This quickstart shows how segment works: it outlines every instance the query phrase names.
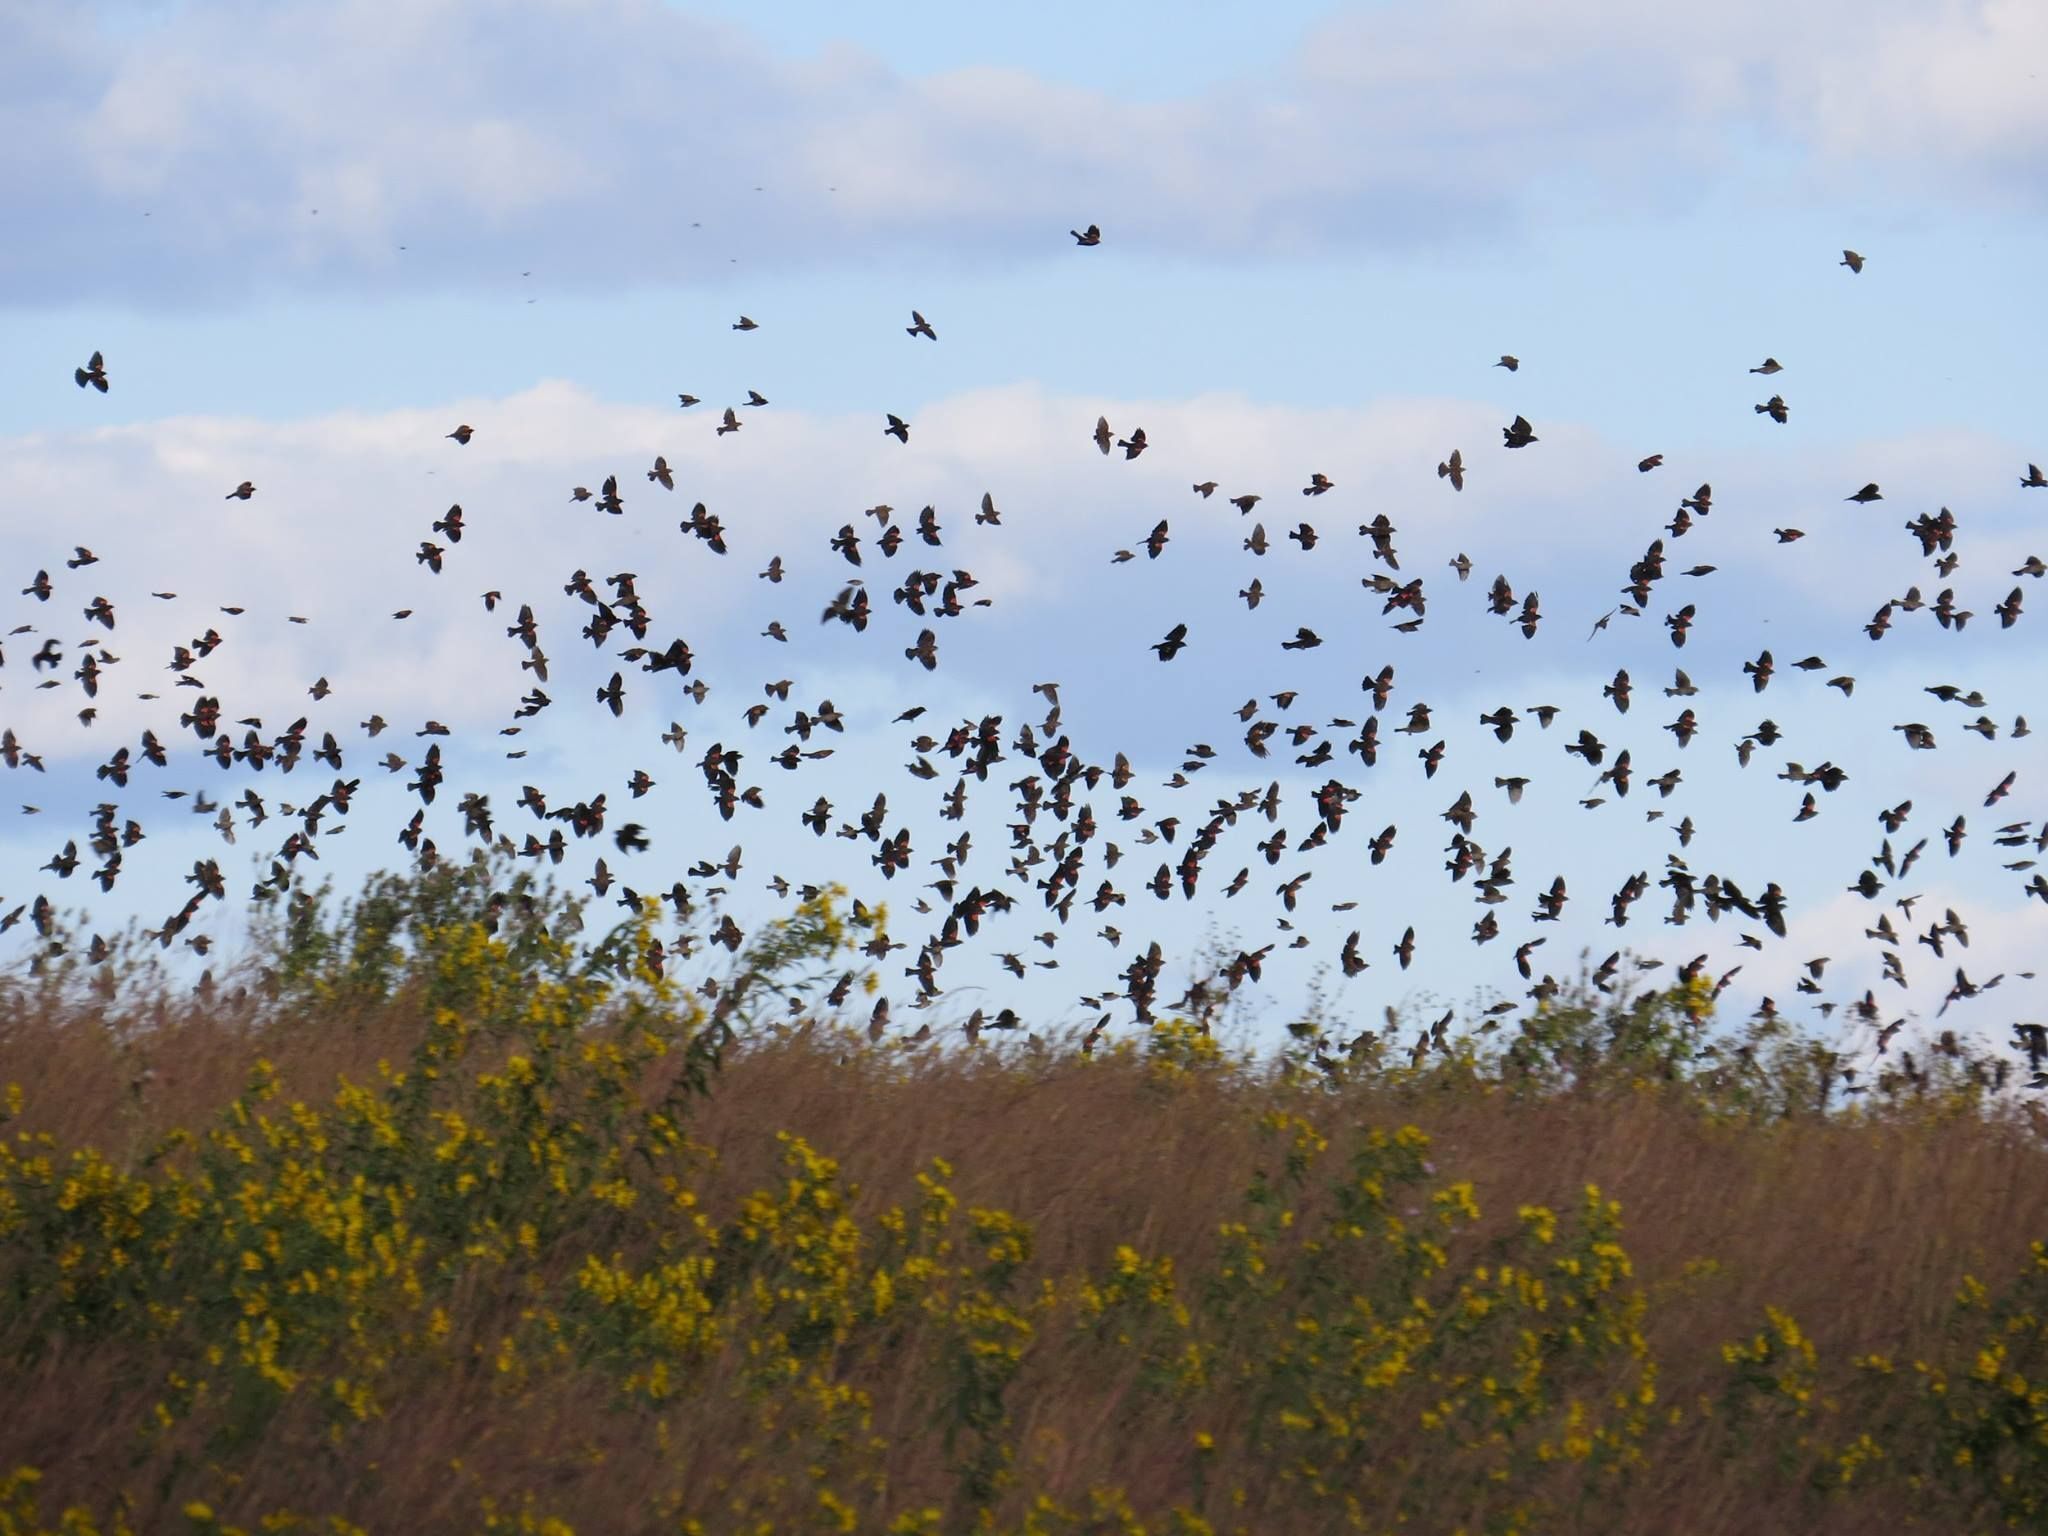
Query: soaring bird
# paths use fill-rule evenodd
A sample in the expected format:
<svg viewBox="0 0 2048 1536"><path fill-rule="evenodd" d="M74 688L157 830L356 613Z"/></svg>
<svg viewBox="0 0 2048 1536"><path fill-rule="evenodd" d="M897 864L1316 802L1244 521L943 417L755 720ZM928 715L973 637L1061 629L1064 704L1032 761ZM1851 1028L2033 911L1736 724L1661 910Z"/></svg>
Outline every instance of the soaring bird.
<svg viewBox="0 0 2048 1536"><path fill-rule="evenodd" d="M74 377L77 386L82 389L89 384L103 394L108 392L109 384L105 369L103 357L99 351L95 351L91 356L86 367L74 369Z"/></svg>
<svg viewBox="0 0 2048 1536"><path fill-rule="evenodd" d="M1185 645L1188 627L1185 623L1178 623L1170 630L1163 640L1149 647L1157 652L1162 662L1170 662Z"/></svg>
<svg viewBox="0 0 2048 1536"><path fill-rule="evenodd" d="M1752 367L1749 371L1753 374L1769 376L1782 371L1782 365L1773 357L1767 357L1761 366Z"/></svg>
<svg viewBox="0 0 2048 1536"><path fill-rule="evenodd" d="M913 310L911 313L913 325L906 327L906 332L914 338L920 335L933 340L937 340L935 331L920 312Z"/></svg>
<svg viewBox="0 0 2048 1536"><path fill-rule="evenodd" d="M1446 460L1440 462L1436 469L1440 478L1445 478L1450 481L1455 491L1462 491L1464 483L1464 465L1461 452L1454 448Z"/></svg>
<svg viewBox="0 0 2048 1536"><path fill-rule="evenodd" d="M1508 427L1503 428L1504 444L1511 449L1524 447L1538 440L1531 425L1524 416L1518 415Z"/></svg>
<svg viewBox="0 0 2048 1536"><path fill-rule="evenodd" d="M1769 415L1773 421L1779 424L1787 424L1789 408L1781 395L1773 395L1768 401L1754 406L1755 413Z"/></svg>
<svg viewBox="0 0 2048 1536"><path fill-rule="evenodd" d="M1865 257L1853 250L1844 249L1842 261L1838 264L1848 267L1854 273L1860 273L1865 263Z"/></svg>
<svg viewBox="0 0 2048 1536"><path fill-rule="evenodd" d="M741 423L732 407L727 407L724 411L722 422L716 430L717 435L724 435L729 432L736 432L741 429Z"/></svg>
<svg viewBox="0 0 2048 1536"><path fill-rule="evenodd" d="M1091 223L1085 231L1069 230L1078 246L1091 247L1101 244L1101 232L1098 226Z"/></svg>
<svg viewBox="0 0 2048 1536"><path fill-rule="evenodd" d="M1505 369L1511 372L1517 371L1519 367L1519 359L1513 355L1503 354L1494 366Z"/></svg>
<svg viewBox="0 0 2048 1536"><path fill-rule="evenodd" d="M907 444L909 432L909 423L892 413L887 413L887 424L884 429L885 435L895 436L902 444Z"/></svg>
<svg viewBox="0 0 2048 1536"><path fill-rule="evenodd" d="M757 323L747 316L743 314L735 324L730 328L737 331L751 331L759 328Z"/></svg>
<svg viewBox="0 0 2048 1536"><path fill-rule="evenodd" d="M1860 503L1868 503L1883 499L1878 485L1875 481L1866 484L1858 491L1844 500Z"/></svg>

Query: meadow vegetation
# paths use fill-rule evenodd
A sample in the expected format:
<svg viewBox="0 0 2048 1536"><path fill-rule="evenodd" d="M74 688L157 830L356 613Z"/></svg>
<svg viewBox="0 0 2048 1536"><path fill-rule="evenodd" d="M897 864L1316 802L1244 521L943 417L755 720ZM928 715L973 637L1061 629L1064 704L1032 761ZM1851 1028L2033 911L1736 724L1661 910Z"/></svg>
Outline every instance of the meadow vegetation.
<svg viewBox="0 0 2048 1536"><path fill-rule="evenodd" d="M1447 1029L1415 1051L1419 1022L1295 1020L1278 1053L1233 1044L1231 989L1219 972L1151 1019L1063 1033L985 1015L972 1042L947 1007L871 1032L869 983L885 915L821 890L747 943L658 944L651 911L599 934L577 900L485 861L384 878L346 903L302 893L273 908L249 955L192 993L132 958L89 968L49 941L0 998L0 1536L178 1531L942 1534L2048 1530L2048 1170L2036 1119L2004 1069L1952 1041L1851 1081L1838 1047L1775 1019L1717 1020L1710 983L1575 990Z"/></svg>

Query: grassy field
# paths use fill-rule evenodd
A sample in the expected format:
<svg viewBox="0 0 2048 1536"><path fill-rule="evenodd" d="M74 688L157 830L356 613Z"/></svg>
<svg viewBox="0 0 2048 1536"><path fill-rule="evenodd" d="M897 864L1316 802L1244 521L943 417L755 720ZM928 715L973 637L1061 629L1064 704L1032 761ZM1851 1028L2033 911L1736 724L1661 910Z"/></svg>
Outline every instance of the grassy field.
<svg viewBox="0 0 2048 1536"><path fill-rule="evenodd" d="M557 898L459 868L280 913L259 952L195 996L140 975L48 965L0 997L0 1533L137 1531L1127 1533L2048 1530L2048 1170L2034 1112L1994 1089L2008 1074L1951 1042L1852 1082L1834 1049L1776 1022L1715 1020L1710 987L1571 995L1412 1052L1416 1022L1378 1034L1306 1018L1277 1055L1229 1049L1224 984L1085 1042L1012 1028L870 1039L858 948L878 921L824 892L736 955L713 996L681 985L644 924L572 942ZM857 983L841 1010L823 999L849 970Z"/></svg>

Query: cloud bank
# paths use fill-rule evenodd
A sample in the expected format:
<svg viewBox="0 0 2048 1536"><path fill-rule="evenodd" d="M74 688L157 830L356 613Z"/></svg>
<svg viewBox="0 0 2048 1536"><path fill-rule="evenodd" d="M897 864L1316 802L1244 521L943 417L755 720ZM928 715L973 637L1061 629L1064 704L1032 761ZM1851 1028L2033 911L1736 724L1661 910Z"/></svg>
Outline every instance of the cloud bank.
<svg viewBox="0 0 2048 1536"><path fill-rule="evenodd" d="M2041 205L2048 108L2034 65L2048 43L2048 12L2022 1L1667 7L1481 0L1335 11L1286 67L1191 94L1138 103L997 66L906 76L850 43L791 58L759 35L647 0L347 0L179 7L86 29L53 7L0 10L0 173L17 227L36 234L0 250L0 288L15 301L223 302L255 289L442 290L507 268L507 253L570 286L704 282L729 272L919 258L975 265L1035 259L1066 226L1102 222L1115 244L1200 259L1244 261L1494 240L1508 230L1636 205L1688 205L1730 178L1763 176L1789 204L1883 182L1933 202Z"/></svg>

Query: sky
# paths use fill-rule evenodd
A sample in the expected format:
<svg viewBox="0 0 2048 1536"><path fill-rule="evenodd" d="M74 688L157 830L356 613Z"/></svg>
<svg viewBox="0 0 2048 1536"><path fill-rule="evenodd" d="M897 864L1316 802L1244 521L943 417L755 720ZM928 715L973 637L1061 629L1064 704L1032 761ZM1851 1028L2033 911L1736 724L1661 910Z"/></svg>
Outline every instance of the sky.
<svg viewBox="0 0 2048 1536"><path fill-rule="evenodd" d="M577 841L558 875L581 881L597 856L643 891L744 847L728 903L748 926L782 910L769 879L841 880L893 912L882 990L910 1010L908 967L947 913L934 862L968 831L958 887L1009 891L1016 907L942 959L939 1021L1013 999L1047 1021L1133 1016L1117 973L1157 938L1170 1000L1202 953L1275 948L1242 1009L1271 1038L1318 993L1346 1018L1524 997L1514 950L1563 979L1616 949L1733 978L1724 1012L1774 1005L1860 1052L1871 1042L1816 1010L1874 992L1884 1020L2003 1036L2047 1011L2048 904L2027 894L2048 754L2017 722L2048 719L2033 578L2048 493L2018 483L2048 452L2037 379L2048 250L2048 11L2018 2L1645 8L1582 0L1199 7L776 6L608 1L0 4L0 193L22 238L0 243L0 511L7 555L0 719L44 765L9 774L24 813L0 819L0 914L40 892L108 931L176 909L193 860L220 857L240 895L294 823L238 811L235 845L166 789L303 806L334 773L216 768L178 718L202 692L273 737L299 715L343 746L357 807L322 822L317 870L342 884L401 859L412 766L438 721L449 777L425 824L445 853L464 846L460 794L487 793L501 831L549 830L516 802L531 783L556 807L602 792L652 847ZM1060 822L1045 810L1017 842L1021 725L1045 741L1049 681L1078 759L1132 764L1133 814L1104 780L1069 922L1044 909ZM703 700L579 635L592 610L563 587L631 570L658 645L686 638ZM1786 938L1736 916L1668 923L1670 862L1788 898ZM111 892L42 869L109 799L146 828ZM960 764L913 739L996 715L1006 749L957 824L938 815ZM797 819L822 795L846 826L882 792L914 855L886 880L865 837L813 837ZM1145 888L1226 802L1279 785L1278 814L1232 809L1191 899ZM1445 872L1452 803L1469 790L1487 863L1512 850L1504 902ZM1360 580L1396 574L1357 530L1382 515L1429 606L1411 635ZM697 764L712 743L737 749L765 804L719 818ZM892 597L913 568L973 574L959 616L921 619ZM776 765L797 711L831 698L848 720L829 757ZM529 719L513 621L534 606L553 702ZM117 792L93 771L149 728L172 753ZM1345 748L1375 709L1360 680L1396 666L1376 764ZM1947 507L1958 523L1947 577L1901 525ZM1633 762L1628 794L1563 747L1585 729ZM854 577L874 603L865 633L817 617ZM1542 612L1531 639L1487 608L1495 577ZM1333 777L1358 797L1316 848L1314 790ZM1657 538L1666 567L1639 614L1621 589ZM1781 776L1830 762L1848 777L1796 822L1808 785ZM1851 890L1866 867L1929 840L1872 900ZM676 526L699 500L725 524L726 556ZM1874 643L1862 626L1914 587L1927 601ZM212 626L224 643L182 673L166 663ZM1608 902L1639 871L1650 887L1620 928ZM621 516L569 499L618 475ZM1705 482L1713 510L1674 535L1672 515ZM1564 920L1536 921L1535 896L1565 878ZM73 674L87 647L106 655L95 699ZM1945 586L1972 619L1943 629L1930 611ZM1889 912L1903 981L1885 974L1878 915ZM1505 743L1477 718L1505 704L1523 716ZM106 393L72 381L94 350L106 357ZM1145 451L1097 453L1097 417ZM616 720L594 696L616 668L626 688ZM1183 622L1189 645L1166 663L1149 648ZM1511 451L1498 434L1519 413L1538 441ZM1462 493L1436 473L1454 447L1469 466ZM1691 639L1676 649L1664 618L1691 603ZM452 504L465 509L459 544L431 531ZM1352 930L1367 970L1332 974ZM907 533L886 557L877 504ZM934 671L903 654L933 630ZM853 524L860 568L830 545Z"/></svg>

